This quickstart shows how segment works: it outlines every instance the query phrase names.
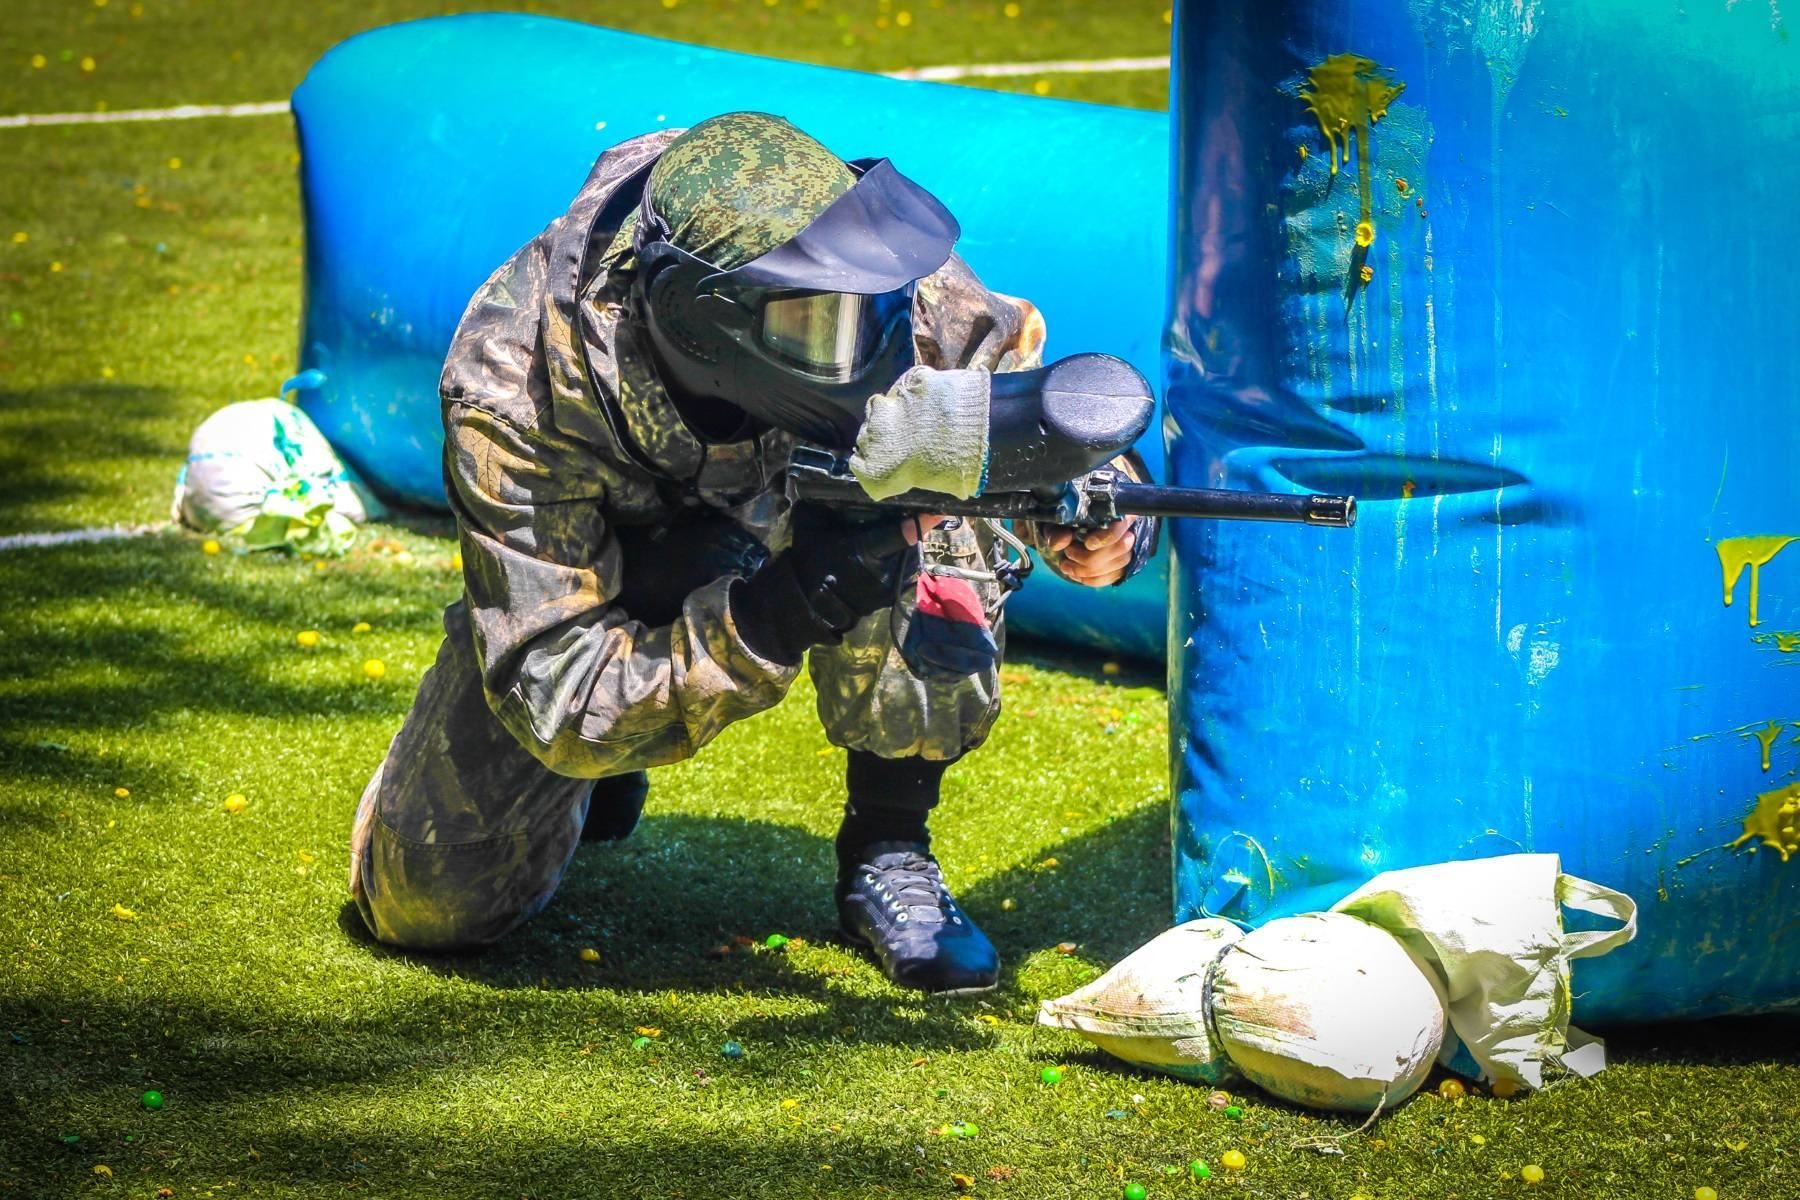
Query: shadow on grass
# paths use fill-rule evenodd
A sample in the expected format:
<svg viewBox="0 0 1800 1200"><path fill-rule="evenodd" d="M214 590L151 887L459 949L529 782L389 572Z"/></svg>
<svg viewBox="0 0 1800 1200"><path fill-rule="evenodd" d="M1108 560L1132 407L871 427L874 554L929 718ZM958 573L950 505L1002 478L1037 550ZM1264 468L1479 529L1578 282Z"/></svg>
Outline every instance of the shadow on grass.
<svg viewBox="0 0 1800 1200"><path fill-rule="evenodd" d="M454 538L458 532L454 517L448 511L427 509L388 498L384 498L389 507L384 523L397 526L417 535L441 538Z"/></svg>
<svg viewBox="0 0 1800 1200"><path fill-rule="evenodd" d="M156 1137L106 1151L115 1175L151 1189L167 1180L194 1179L196 1158L212 1176L230 1176L232 1189L252 1196L279 1187L320 1193L386 1196L491 1197L522 1200L675 1198L736 1198L952 1194L941 1150L927 1159L907 1136L839 1138L823 1130L733 1130L734 1136L673 1138L636 1129L625 1137L592 1115L547 1111L535 1138L510 1138L502 1150L482 1136L486 1129L446 1127L434 1136L371 1128L353 1137L271 1126L210 1131L184 1125L176 1135L165 1118ZM57 1146L54 1131L42 1131L37 1180L58 1195L93 1191L92 1146ZM471 1134L480 1139L478 1152L460 1143Z"/></svg>
<svg viewBox="0 0 1800 1200"><path fill-rule="evenodd" d="M356 974L356 953L375 964L399 961L479 988L406 988L403 1002L314 1008L304 1015L271 1016L249 996L109 993L76 976L57 988L0 996L0 1032L10 1036L4 1067L22 1104L17 1130L50 1153L60 1133L47 1125L98 1093L156 1087L218 1105L246 1105L350 1088L416 1085L442 1071L494 1074L519 1061L577 1063L582 1038L613 1043L599 1066L621 1062L616 1037L643 1019L667 1026L679 1087L691 1087L695 1062L716 1070L716 1036L733 1036L757 1049L732 1071L746 1082L797 1078L820 1046L885 1045L916 1053L990 1048L1000 1031L967 1019L979 1011L1030 1011L1038 997L1021 980L1020 966L1061 939L1080 941L1096 955L1119 954L1162 927L1165 897L1129 883L1156 844L1159 810L1153 807L1054 848L1068 871L1007 871L969 890L970 910L987 921L1009 964L998 991L982 1000L934 1000L886 985L873 964L842 955L797 955L742 948L712 960L705 950L739 931L778 928L822 942L830 932L830 841L783 825L682 815L650 818L624 846L584 848L550 910L486 953L462 955L406 954L372 943L352 909L339 915L354 953L328 970ZM717 1016L698 1016L679 994L708 993L746 999L725 1035ZM308 1140L296 1169L316 1178L322 1152ZM267 1169L275 1169L282 1138L256 1134ZM608 963L584 967L575 951L598 940ZM999 912L999 896L1022 898L1018 912ZM896 1160L883 1159L878 1170L890 1181Z"/></svg>
<svg viewBox="0 0 1800 1200"><path fill-rule="evenodd" d="M830 840L786 825L674 814L648 816L626 843L582 847L547 910L492 948L460 954L419 954L377 944L367 932L352 904L343 907L339 926L373 958L412 961L442 975L506 989L607 989L622 993L762 991L815 1000L823 1007L810 1015L761 1023L758 1036L777 1038L833 1037L943 1047L984 1044L992 1038L962 1026L924 1027L895 1010L959 1003L888 986L870 959L828 967L822 972L796 970L787 954L733 943L739 937L761 942L772 931L821 943L835 939L834 854ZM1013 868L958 890L965 908L993 937L1004 961L1000 986L986 1003L1002 1009L1036 1001L1018 974L1029 953L1072 940L1087 960L1115 960L1166 925L1166 890L1145 880L1167 878L1161 807L1150 807L1053 848L1059 869ZM602 948L604 966L581 967L577 951L588 944ZM1001 900L1011 898L1018 907L1004 912Z"/></svg>
<svg viewBox="0 0 1800 1200"><path fill-rule="evenodd" d="M108 792L122 780L131 780L132 786L145 794L166 797L191 795L202 787L196 776L147 764L128 755L111 751L96 753L48 739L0 733L0 784L27 782L59 789L69 795L102 787ZM29 823L45 829L54 824L47 809L26 810L17 805L0 804L0 826ZM0 720L7 708L0 703Z"/></svg>
<svg viewBox="0 0 1800 1200"><path fill-rule="evenodd" d="M173 469L182 459L186 445L171 441L167 429L171 393L163 388L93 383L18 390L0 389L0 515L0 527L19 527L18 514L77 495L89 486L61 466L71 461L87 464L120 460L167 459Z"/></svg>
<svg viewBox="0 0 1800 1200"><path fill-rule="evenodd" d="M291 651L294 632L312 627L345 630L365 613L383 612L384 631L427 638L437 632L443 605L456 595L454 577L402 577L369 561L344 563L312 578L290 563L271 562L259 586L246 586L242 568L201 554L187 538L170 537L18 551L0 557L0 587L11 599L0 624L0 777L66 783L146 778L151 769L114 752L98 756L58 744L52 731L68 727L96 737L129 732L137 736L174 710L285 721L403 712L408 699L391 687L367 687L348 659L341 681L285 680L271 671L276 650ZM183 777L156 791L168 796L194 782ZM395 598L417 600L396 609Z"/></svg>
<svg viewBox="0 0 1800 1200"><path fill-rule="evenodd" d="M1800 1011L1760 1016L1723 1018L1696 1022L1673 1022L1612 1028L1605 1030L1609 1060L1644 1065L1654 1064L1675 1067L1751 1065L1761 1063L1800 1063Z"/></svg>

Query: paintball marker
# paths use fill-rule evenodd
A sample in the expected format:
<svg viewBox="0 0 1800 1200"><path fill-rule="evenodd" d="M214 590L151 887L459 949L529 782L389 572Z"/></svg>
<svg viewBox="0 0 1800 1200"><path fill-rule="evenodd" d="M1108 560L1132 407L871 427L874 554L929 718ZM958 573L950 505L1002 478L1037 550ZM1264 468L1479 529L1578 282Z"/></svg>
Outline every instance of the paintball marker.
<svg viewBox="0 0 1800 1200"><path fill-rule="evenodd" d="M1107 355L1083 353L1035 370L994 374L990 396L987 483L980 493L964 498L917 489L878 501L867 495L846 457L814 446L798 446L791 452L786 483L788 498L865 516L933 514L1095 529L1127 516L1269 521L1347 528L1356 520L1355 498L1339 495L1266 493L1168 487L1132 481L1108 464L1128 450L1149 425L1155 402L1146 380L1127 363ZM1012 573L1020 582L1029 565Z"/></svg>

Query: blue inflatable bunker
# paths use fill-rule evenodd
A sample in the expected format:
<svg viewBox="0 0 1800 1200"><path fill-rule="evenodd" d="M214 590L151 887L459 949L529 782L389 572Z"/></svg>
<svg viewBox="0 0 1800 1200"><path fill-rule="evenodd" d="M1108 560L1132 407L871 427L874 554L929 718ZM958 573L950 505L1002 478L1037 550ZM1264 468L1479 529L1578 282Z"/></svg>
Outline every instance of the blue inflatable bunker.
<svg viewBox="0 0 1800 1200"><path fill-rule="evenodd" d="M1526 850L1560 852L1568 871L1631 892L1642 906L1638 941L1576 971L1577 1017L1598 1023L1800 1006L1800 544L1800 358L1794 351L1800 280L1789 219L1800 199L1800 57L1768 5L1645 6L1634 0L1473 5L1392 0L1183 0L1176 21L1175 265L1167 372L1171 470L1178 484L1355 492L1362 518L1353 532L1192 523L1177 530L1171 622L1178 916L1210 912L1255 921L1328 903L1383 869Z"/></svg>
<svg viewBox="0 0 1800 1200"><path fill-rule="evenodd" d="M1043 100L815 67L678 44L546 18L480 14L427 20L367 32L333 49L294 93L307 231L307 295L302 361L324 372L324 385L302 394L301 404L344 455L382 491L415 504L442 506L441 431L436 385L445 350L469 297L497 266L565 209L601 150L632 136L735 109L783 114L845 157L884 155L943 199L964 226L959 250L991 287L1032 299L1047 317L1051 356L1094 350L1116 353L1156 379L1167 238L1167 120L1160 114ZM1166 573L1161 562L1130 584L1100 593L1040 575L1009 606L1012 628L1141 655L1163 653ZM1160 474L1161 436L1152 433L1140 448Z"/></svg>

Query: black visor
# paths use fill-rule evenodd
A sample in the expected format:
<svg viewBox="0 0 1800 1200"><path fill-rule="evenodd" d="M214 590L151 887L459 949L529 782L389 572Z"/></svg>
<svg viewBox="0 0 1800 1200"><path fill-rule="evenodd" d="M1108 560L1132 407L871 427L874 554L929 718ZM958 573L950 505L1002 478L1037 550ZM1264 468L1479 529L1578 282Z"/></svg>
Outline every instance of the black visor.
<svg viewBox="0 0 1800 1200"><path fill-rule="evenodd" d="M818 379L836 382L857 378L882 350L892 324L910 311L912 288L908 287L875 295L848 293L775 293L763 304L756 326L756 337L768 351L801 372Z"/></svg>

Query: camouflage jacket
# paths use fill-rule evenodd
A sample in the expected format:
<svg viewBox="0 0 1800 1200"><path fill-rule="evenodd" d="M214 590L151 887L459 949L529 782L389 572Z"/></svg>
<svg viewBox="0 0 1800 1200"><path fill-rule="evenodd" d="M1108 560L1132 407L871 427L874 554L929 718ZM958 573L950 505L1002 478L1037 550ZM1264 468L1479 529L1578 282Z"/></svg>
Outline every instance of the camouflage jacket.
<svg viewBox="0 0 1800 1200"><path fill-rule="evenodd" d="M441 378L448 489L459 526L467 602L485 694L498 719L541 761L562 775L599 776L683 759L733 721L770 707L782 698L798 670L762 659L743 642L727 608L728 575L694 589L671 624L650 626L621 609L622 565L618 528L666 522L688 507L724 511L776 551L785 537L785 505L778 482L791 442L780 430L733 444L707 444L689 430L656 378L645 343L625 312L633 270L630 230L644 177L675 129L626 141L601 155L569 209L497 270L474 296L459 324ZM918 361L935 366L1018 370L1041 358L1044 324L1031 304L989 292L958 257L919 285L913 321Z"/></svg>

